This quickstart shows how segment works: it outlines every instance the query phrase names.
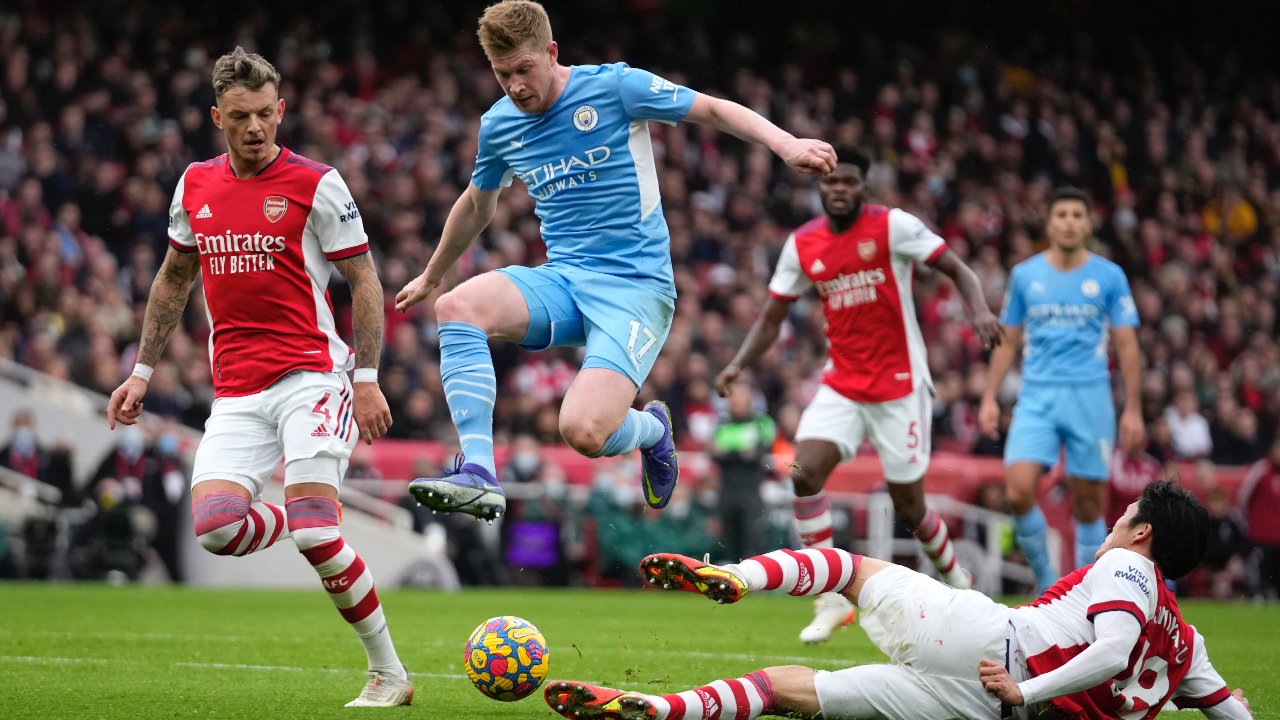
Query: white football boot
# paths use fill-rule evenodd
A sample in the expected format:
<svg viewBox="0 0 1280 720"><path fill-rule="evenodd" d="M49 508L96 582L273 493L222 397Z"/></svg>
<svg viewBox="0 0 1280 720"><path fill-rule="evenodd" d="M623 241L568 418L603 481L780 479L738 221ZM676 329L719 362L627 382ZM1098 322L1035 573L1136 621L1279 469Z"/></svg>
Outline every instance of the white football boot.
<svg viewBox="0 0 1280 720"><path fill-rule="evenodd" d="M857 612L853 604L841 594L833 592L827 592L815 599L815 616L813 621L800 632L800 640L805 643L818 643L827 641L836 629L847 626L855 620Z"/></svg>
<svg viewBox="0 0 1280 720"><path fill-rule="evenodd" d="M407 706L411 704L414 692L414 688L409 680L400 678L386 672L368 671L369 680L358 697L344 706L347 707L384 707Z"/></svg>

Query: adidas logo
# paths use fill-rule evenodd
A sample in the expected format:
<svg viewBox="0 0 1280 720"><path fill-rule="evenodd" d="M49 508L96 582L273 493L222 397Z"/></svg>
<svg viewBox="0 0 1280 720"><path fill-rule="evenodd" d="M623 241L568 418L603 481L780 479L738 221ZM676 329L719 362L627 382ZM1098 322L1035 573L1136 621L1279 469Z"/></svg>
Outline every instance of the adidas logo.
<svg viewBox="0 0 1280 720"><path fill-rule="evenodd" d="M211 218L212 214L208 205L209 204L205 204L197 214L196 217L198 219Z"/></svg>
<svg viewBox="0 0 1280 720"><path fill-rule="evenodd" d="M703 705L703 710L702 717L707 718L718 717L720 712L720 706L718 699L705 690L697 689L695 691Z"/></svg>
<svg viewBox="0 0 1280 720"><path fill-rule="evenodd" d="M800 564L798 582L795 590L789 594L800 596L806 594L812 586L813 582L811 575L807 568L802 564Z"/></svg>
<svg viewBox="0 0 1280 720"><path fill-rule="evenodd" d="M323 424L318 426L316 430L311 433L311 436L316 437L329 437L329 433Z"/></svg>
<svg viewBox="0 0 1280 720"><path fill-rule="evenodd" d="M825 266L820 259L816 259L810 268L810 272L814 274L822 273L826 270Z"/></svg>

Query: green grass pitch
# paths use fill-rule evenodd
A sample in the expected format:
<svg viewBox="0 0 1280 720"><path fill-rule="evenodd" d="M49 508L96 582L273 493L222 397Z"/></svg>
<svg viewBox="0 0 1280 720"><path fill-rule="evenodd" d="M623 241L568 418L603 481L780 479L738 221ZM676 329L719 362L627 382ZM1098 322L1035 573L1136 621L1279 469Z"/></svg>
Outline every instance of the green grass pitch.
<svg viewBox="0 0 1280 720"><path fill-rule="evenodd" d="M462 675L462 648L470 632L487 617L517 614L539 626L551 648L549 679L582 679L657 693L680 690L767 666L797 663L828 670L884 660L857 627L842 631L824 646L803 646L795 637L812 613L810 602L785 596L755 595L736 606L719 606L691 595L643 591L470 590L451 594L420 591L387 592L381 595L400 655L412 673L417 691L413 707L385 711L343 709L363 685L364 656L358 641L321 591L253 591L67 584L0 584L0 718L218 718L316 719L357 715L436 718L546 718L551 713L538 694L517 703L500 703L481 696ZM1233 604L1185 603L1184 616L1206 636L1212 660L1233 687L1244 686L1258 718L1280 718L1280 608ZM1165 713L1166 720L1190 714Z"/></svg>

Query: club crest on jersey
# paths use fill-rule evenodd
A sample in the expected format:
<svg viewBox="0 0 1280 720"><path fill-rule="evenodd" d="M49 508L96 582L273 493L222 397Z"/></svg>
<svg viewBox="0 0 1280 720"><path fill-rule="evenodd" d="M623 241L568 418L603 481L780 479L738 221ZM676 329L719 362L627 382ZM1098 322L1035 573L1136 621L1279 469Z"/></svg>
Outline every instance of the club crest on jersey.
<svg viewBox="0 0 1280 720"><path fill-rule="evenodd" d="M1087 279L1082 282L1081 291L1086 297L1096 297L1100 291L1100 285L1095 279Z"/></svg>
<svg viewBox="0 0 1280 720"><path fill-rule="evenodd" d="M584 105L577 108L573 114L573 124L579 130L584 132L589 131L595 128L598 122L598 114L595 108L589 105Z"/></svg>
<svg viewBox="0 0 1280 720"><path fill-rule="evenodd" d="M867 239L858 243L857 247L860 258L865 262L869 262L874 259L877 249L875 240L871 239Z"/></svg>
<svg viewBox="0 0 1280 720"><path fill-rule="evenodd" d="M280 196L267 196L264 200L263 211L266 218L270 222L275 223L282 219L287 212L288 204L287 199Z"/></svg>

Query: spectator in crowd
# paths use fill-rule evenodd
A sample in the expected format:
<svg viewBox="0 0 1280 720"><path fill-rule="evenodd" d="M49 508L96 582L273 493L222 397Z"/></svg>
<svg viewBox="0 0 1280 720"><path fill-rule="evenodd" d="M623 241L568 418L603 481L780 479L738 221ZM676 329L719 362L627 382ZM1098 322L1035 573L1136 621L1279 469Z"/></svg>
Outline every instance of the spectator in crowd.
<svg viewBox="0 0 1280 720"><path fill-rule="evenodd" d="M1173 450L1180 459L1191 460L1209 455L1212 449L1212 440L1208 422L1199 412L1197 395L1191 390L1186 388L1178 393L1173 404L1164 412L1164 419L1170 430Z"/></svg>
<svg viewBox="0 0 1280 720"><path fill-rule="evenodd" d="M62 494L61 504L68 507L77 505L79 495L73 482L70 449L61 446L51 449L41 445L37 437L34 417L29 410L20 410L13 415L11 436L8 445L0 450L0 466L4 467L57 488Z"/></svg>
<svg viewBox="0 0 1280 720"><path fill-rule="evenodd" d="M716 557L731 563L768 550L760 546L764 510L760 487L767 474L776 432L773 420L767 415L756 411L754 405L754 390L748 381L739 380L732 385L728 397L728 419L717 427L712 442L712 457L719 469L720 485L718 500L721 531Z"/></svg>
<svg viewBox="0 0 1280 720"><path fill-rule="evenodd" d="M1112 527L1129 505L1139 499L1146 485L1163 479L1163 464L1141 447L1128 452L1121 448L1117 448L1113 451L1108 482L1107 510L1105 515L1107 527Z"/></svg>
<svg viewBox="0 0 1280 720"><path fill-rule="evenodd" d="M522 433L515 436L510 449L511 454L509 460L502 468L500 472L500 482L504 485L511 483L529 483L538 479L542 468L541 446L533 435L526 433Z"/></svg>
<svg viewBox="0 0 1280 720"><path fill-rule="evenodd" d="M1278 600L1280 591L1280 434L1273 441L1267 457L1251 466L1240 488L1237 504L1243 515L1247 526L1247 539L1254 547L1253 558L1253 590L1256 597Z"/></svg>
<svg viewBox="0 0 1280 720"><path fill-rule="evenodd" d="M1249 550L1244 520L1238 510L1232 507L1228 494L1219 487L1212 487L1206 494L1205 506L1211 519L1210 544L1203 566L1204 583L1210 597L1222 600L1238 597L1247 580L1246 558Z"/></svg>
<svg viewBox="0 0 1280 720"><path fill-rule="evenodd" d="M187 514L190 479L180 457L181 441L176 422L170 421L160 427L151 452L154 468L151 472L145 473L143 478L141 504L155 516L156 529L150 544L163 562L172 582L184 582L185 573L179 550L179 534L184 526L182 519Z"/></svg>

